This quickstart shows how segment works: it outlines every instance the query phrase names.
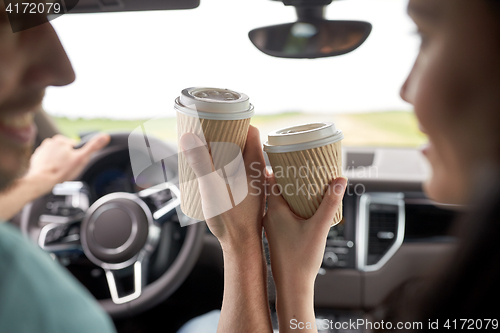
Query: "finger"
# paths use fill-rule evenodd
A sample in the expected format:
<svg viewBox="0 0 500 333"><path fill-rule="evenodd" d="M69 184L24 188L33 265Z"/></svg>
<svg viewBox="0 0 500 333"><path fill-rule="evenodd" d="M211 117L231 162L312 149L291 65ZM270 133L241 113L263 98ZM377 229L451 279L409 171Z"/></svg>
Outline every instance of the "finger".
<svg viewBox="0 0 500 333"><path fill-rule="evenodd" d="M253 178L261 178L265 173L265 162L263 154L262 145L260 139L260 135L258 129L250 125L248 133L244 152L243 153L243 158L248 175Z"/></svg>
<svg viewBox="0 0 500 333"><path fill-rule="evenodd" d="M248 133L246 144L243 153L243 158L244 164L246 171L247 176L254 180L258 178L261 183L264 181L265 169L266 166L263 154L262 145L260 139L260 135L258 129L250 125Z"/></svg>
<svg viewBox="0 0 500 333"><path fill-rule="evenodd" d="M281 195L282 192L280 184L277 184L273 173L268 172L266 175L266 194L268 205L268 207L288 207L288 205Z"/></svg>
<svg viewBox="0 0 500 333"><path fill-rule="evenodd" d="M260 139L260 134L259 130L255 127L250 125L248 131L247 138L244 151L243 153L243 157L255 160L262 158L263 161L262 147Z"/></svg>
<svg viewBox="0 0 500 333"><path fill-rule="evenodd" d="M344 195L345 189L347 185L347 178L340 176L330 183L320 205L312 218L317 221L320 221L326 225L330 226L335 214L340 206Z"/></svg>
<svg viewBox="0 0 500 333"><path fill-rule="evenodd" d="M61 134L57 134L53 136L52 139L56 141L62 141L64 142L67 138L67 137Z"/></svg>
<svg viewBox="0 0 500 333"><path fill-rule="evenodd" d="M63 144L73 146L77 143L77 141L73 139L67 137L61 134L57 134L52 137L53 138L46 139L42 142L45 142L51 144Z"/></svg>
<svg viewBox="0 0 500 333"><path fill-rule="evenodd" d="M110 138L109 134L105 133L101 133L101 134L96 135L89 140L83 147L78 150L81 155L88 156L93 153L105 147L110 142Z"/></svg>
<svg viewBox="0 0 500 333"><path fill-rule="evenodd" d="M212 160L207 148L203 142L199 138L199 137L192 133L186 133L181 136L179 143L182 149L185 157L188 163L193 170L197 178L200 178L210 173L214 170Z"/></svg>
<svg viewBox="0 0 500 333"><path fill-rule="evenodd" d="M68 144L72 147L73 147L78 144L78 140L71 138L67 138L68 140Z"/></svg>
<svg viewBox="0 0 500 333"><path fill-rule="evenodd" d="M266 187L267 209L263 221L263 228L268 231L270 223L275 219L272 217L278 217L281 219L286 218L292 220L303 220L293 213L285 200L280 193L282 193L281 188L276 182L274 175L266 169Z"/></svg>

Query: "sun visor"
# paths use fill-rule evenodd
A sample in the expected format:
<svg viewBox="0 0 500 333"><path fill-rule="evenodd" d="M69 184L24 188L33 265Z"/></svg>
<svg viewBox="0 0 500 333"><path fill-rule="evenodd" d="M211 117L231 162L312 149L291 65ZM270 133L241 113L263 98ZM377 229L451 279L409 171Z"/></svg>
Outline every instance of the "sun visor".
<svg viewBox="0 0 500 333"><path fill-rule="evenodd" d="M136 11L168 10L187 9L193 9L198 7L200 3L200 0L79 0L78 2L69 13L88 13L111 12Z"/></svg>

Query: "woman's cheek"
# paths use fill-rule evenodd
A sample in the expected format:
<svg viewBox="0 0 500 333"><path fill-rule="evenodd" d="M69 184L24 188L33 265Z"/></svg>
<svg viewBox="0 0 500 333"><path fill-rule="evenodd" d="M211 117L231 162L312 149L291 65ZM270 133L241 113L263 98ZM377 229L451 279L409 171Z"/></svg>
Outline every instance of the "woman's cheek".
<svg viewBox="0 0 500 333"><path fill-rule="evenodd" d="M442 68L439 64L439 50L432 46L428 46L425 50L421 50L417 59L412 73L412 77L408 89L408 93L412 101L417 119L425 132L431 141L435 139L433 133L441 130L442 115L445 107L442 100L444 91L443 92L444 85L443 78L446 74L442 72Z"/></svg>
<svg viewBox="0 0 500 333"><path fill-rule="evenodd" d="M446 102L449 92L450 82L447 82L447 66L442 64L438 47L434 50L428 49L420 54L416 62L408 88L408 93L413 103L416 116L423 130L428 137L430 146L425 155L432 168L431 176L424 184L424 190L428 197L437 201L450 203L458 199L455 195L458 176L453 164L453 145L448 144L451 133L447 130L452 122L451 119L452 115Z"/></svg>

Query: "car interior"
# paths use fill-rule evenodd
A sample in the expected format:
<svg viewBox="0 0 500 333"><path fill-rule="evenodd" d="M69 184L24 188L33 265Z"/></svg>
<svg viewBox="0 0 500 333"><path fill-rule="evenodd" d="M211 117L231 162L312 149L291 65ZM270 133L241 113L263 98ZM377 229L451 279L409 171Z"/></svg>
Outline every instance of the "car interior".
<svg viewBox="0 0 500 333"><path fill-rule="evenodd" d="M27 205L12 221L34 242L70 271L91 293L112 317L118 331L123 333L142 332L175 332L188 320L221 307L223 292L223 260L221 247L204 222L194 223L178 209L179 203L177 152L177 143L145 132L143 136L132 131L110 131L111 143L94 155L78 179L57 185L51 193ZM316 318L342 322L367 316L403 285L422 276L450 254L455 245L453 234L454 222L464 208L434 202L425 196L421 186L431 170L417 147L344 145L342 155L344 173L349 180L343 203L343 222L330 228L322 266L318 273L315 286ZM294 59L299 61L336 56L348 57L370 37L372 26L369 22L350 20L326 20L325 9L343 1L321 0L273 0L296 12L296 22L254 28L246 36L260 52L279 61ZM80 0L68 7L68 16L111 12L179 10L196 11L200 0ZM112 245L129 236L116 228L121 215L108 209L115 205L126 207L123 211L138 222L130 241L136 243L126 251L110 251L99 244ZM38 129L37 144L61 131L48 112L39 112L35 118ZM268 265L269 301L273 325L277 332L274 290L266 239L262 236ZM134 177L131 155L139 156L144 163L141 181ZM151 157L151 149L156 149L166 157L155 162ZM94 133L81 133L81 147Z"/></svg>

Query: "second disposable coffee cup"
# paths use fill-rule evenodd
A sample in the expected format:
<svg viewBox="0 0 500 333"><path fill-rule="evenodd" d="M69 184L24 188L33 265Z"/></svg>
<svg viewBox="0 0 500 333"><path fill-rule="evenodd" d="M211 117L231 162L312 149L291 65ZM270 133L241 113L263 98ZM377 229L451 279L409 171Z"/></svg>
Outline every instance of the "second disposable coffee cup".
<svg viewBox="0 0 500 333"><path fill-rule="evenodd" d="M312 217L318 208L323 198L329 183L334 179L342 175L342 160L341 141L344 137L343 133L331 122L319 122L299 125L285 128L272 132L268 136L268 140L264 145L264 150L267 154L273 170L278 189L272 189L275 193L279 190L292 211L297 215L305 219ZM332 226L338 224L342 219L342 204L332 220Z"/></svg>
<svg viewBox="0 0 500 333"><path fill-rule="evenodd" d="M243 151L245 145L250 122L254 109L247 95L227 89L200 87L193 87L182 90L181 94L175 101L175 108L177 115L178 140L185 133L193 133L206 142L213 161L215 170L218 170L227 165L235 156L237 152ZM201 198L195 173L186 161L179 144L179 184L181 195L181 208L184 214L198 220L205 220L202 209Z"/></svg>

